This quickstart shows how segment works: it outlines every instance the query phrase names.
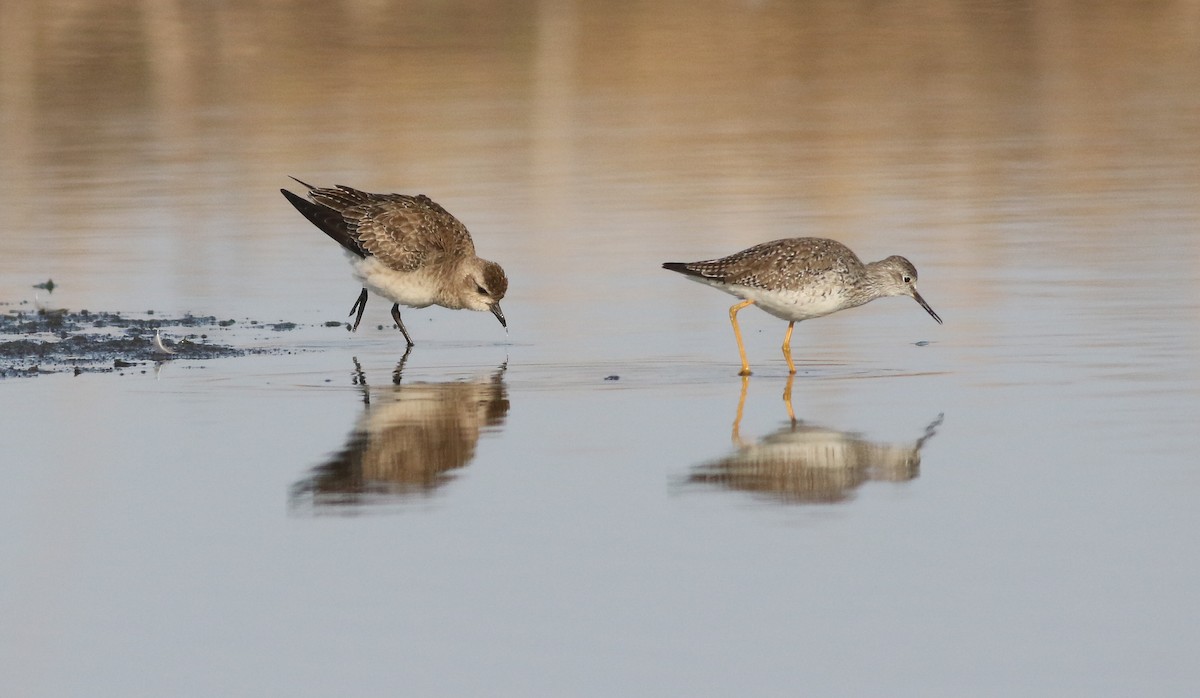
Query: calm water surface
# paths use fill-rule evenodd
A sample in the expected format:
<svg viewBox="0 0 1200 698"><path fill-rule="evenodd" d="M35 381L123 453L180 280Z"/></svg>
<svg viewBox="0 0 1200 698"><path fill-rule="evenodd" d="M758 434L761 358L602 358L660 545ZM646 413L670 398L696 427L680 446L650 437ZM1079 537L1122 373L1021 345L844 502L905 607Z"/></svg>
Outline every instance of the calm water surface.
<svg viewBox="0 0 1200 698"><path fill-rule="evenodd" d="M1200 688L1198 546L1200 367L1200 6L1196 2L990 5L979 3L324 3L16 2L0 6L0 312L27 308L47 277L60 286L37 302L73 309L202 314L239 320L231 341L293 353L0 381L0 693L23 696L236 695L1190 695ZM431 309L404 313L418 347L405 358L383 301L373 298L357 335L322 323L343 319L358 291L337 248L278 195L290 174L312 182L431 195L469 225L481 255L502 262L510 276L508 335L489 315ZM922 294L947 322L939 327L910 299L889 299L796 327L790 406L780 321L752 309L740 314L755 375L743 383L726 312L733 299L658 269L662 261L713 258L768 239L799 235L835 236L870 260L901 253L917 263ZM298 322L295 332L256 333L247 320Z"/></svg>

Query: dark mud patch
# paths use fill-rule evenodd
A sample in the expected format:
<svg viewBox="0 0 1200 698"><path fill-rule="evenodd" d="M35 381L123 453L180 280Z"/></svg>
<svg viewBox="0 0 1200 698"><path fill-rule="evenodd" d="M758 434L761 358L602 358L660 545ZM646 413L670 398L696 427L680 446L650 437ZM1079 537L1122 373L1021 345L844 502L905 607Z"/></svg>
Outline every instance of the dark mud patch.
<svg viewBox="0 0 1200 698"><path fill-rule="evenodd" d="M286 353L285 349L256 347L242 348L210 341L209 333L228 333L239 325L266 326L278 331L294 329L299 325L287 322L267 324L256 321L238 321L208 316L186 315L174 318L157 315L152 311L136 314L81 310L77 312L36 310L32 307L27 311L18 310L0 314L0 378L67 372L71 373L120 371L159 361L194 361L259 354ZM165 353L154 345L156 331L161 333L163 345L173 353Z"/></svg>

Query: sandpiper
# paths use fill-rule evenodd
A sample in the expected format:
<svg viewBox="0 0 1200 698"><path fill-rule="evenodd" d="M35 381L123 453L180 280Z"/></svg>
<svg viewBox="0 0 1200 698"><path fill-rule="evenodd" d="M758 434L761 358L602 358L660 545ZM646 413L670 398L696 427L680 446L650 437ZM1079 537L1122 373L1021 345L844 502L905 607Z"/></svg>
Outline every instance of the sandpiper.
<svg viewBox="0 0 1200 698"><path fill-rule="evenodd" d="M343 247L363 288L349 314L356 315L352 330L356 330L364 312L369 290L393 302L391 313L409 348L415 345L400 318L399 305L420 309L435 304L450 309L488 310L507 328L506 321L499 304L506 292L509 281L499 264L478 258L468 229L451 214L424 195L382 194L370 193L339 185L333 188L315 187L293 177L299 183L307 188L309 201L283 188L280 192L311 222Z"/></svg>
<svg viewBox="0 0 1200 698"><path fill-rule="evenodd" d="M912 297L941 325L942 320L916 291L917 272L913 264L903 257L895 256L865 264L846 246L834 240L818 238L790 238L763 243L722 258L688 263L672 262L663 264L663 268L681 273L696 281L712 286L742 299L729 312L742 364L740 375L751 375L736 315L738 311L753 303L775 317L790 321L781 347L791 374L795 373L790 344L794 324L799 321L825 316L844 309L859 306L881 297L903 295Z"/></svg>

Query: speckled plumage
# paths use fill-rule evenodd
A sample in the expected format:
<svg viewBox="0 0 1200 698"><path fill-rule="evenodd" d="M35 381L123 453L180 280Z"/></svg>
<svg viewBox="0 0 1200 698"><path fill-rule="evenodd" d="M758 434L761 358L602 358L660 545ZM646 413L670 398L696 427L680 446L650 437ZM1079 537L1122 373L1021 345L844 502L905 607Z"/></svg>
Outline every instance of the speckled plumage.
<svg viewBox="0 0 1200 698"><path fill-rule="evenodd" d="M816 238L791 238L762 243L722 258L683 264L686 270L702 277L719 280L723 283L741 285L771 290L796 290L815 283L824 283L828 280L863 273L864 265L850 249L835 240Z"/></svg>
<svg viewBox="0 0 1200 698"><path fill-rule="evenodd" d="M917 271L905 257L892 256L880 261L864 264L854 252L838 241L821 238L789 238L763 243L722 258L688 263L664 263L663 267L731 294L744 300L729 310L742 359L742 375L750 374L735 314L747 305L756 304L765 311L790 323L782 348L791 372L795 372L790 353L791 333L795 322L823 316L886 296L905 295L912 297L940 324L941 320L916 291Z"/></svg>
<svg viewBox="0 0 1200 698"><path fill-rule="evenodd" d="M392 315L409 345L413 343L399 316L399 305L418 308L436 305L452 309L489 310L506 327L506 322L499 305L507 290L508 280L499 264L478 258L468 229L445 209L424 195L380 194L365 192L341 185L331 188L320 188L295 180L308 188L308 200L281 188L283 195L311 222L342 246L348 254L356 275L364 287L350 314L358 314L352 328L356 330L361 319L369 289L393 302Z"/></svg>

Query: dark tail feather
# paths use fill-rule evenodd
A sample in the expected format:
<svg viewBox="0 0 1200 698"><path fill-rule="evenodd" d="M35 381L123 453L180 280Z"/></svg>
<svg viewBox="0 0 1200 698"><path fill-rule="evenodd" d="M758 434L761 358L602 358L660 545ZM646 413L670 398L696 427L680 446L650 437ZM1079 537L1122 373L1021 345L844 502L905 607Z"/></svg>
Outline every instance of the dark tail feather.
<svg viewBox="0 0 1200 698"><path fill-rule="evenodd" d="M704 276L701 272L689 268L688 263L672 262L663 263L662 268L684 274L690 276Z"/></svg>
<svg viewBox="0 0 1200 698"><path fill-rule="evenodd" d="M354 238L350 235L348 227L340 212L328 207L307 200L285 189L279 190L296 209L317 227L347 250L361 257L366 257L365 253Z"/></svg>

